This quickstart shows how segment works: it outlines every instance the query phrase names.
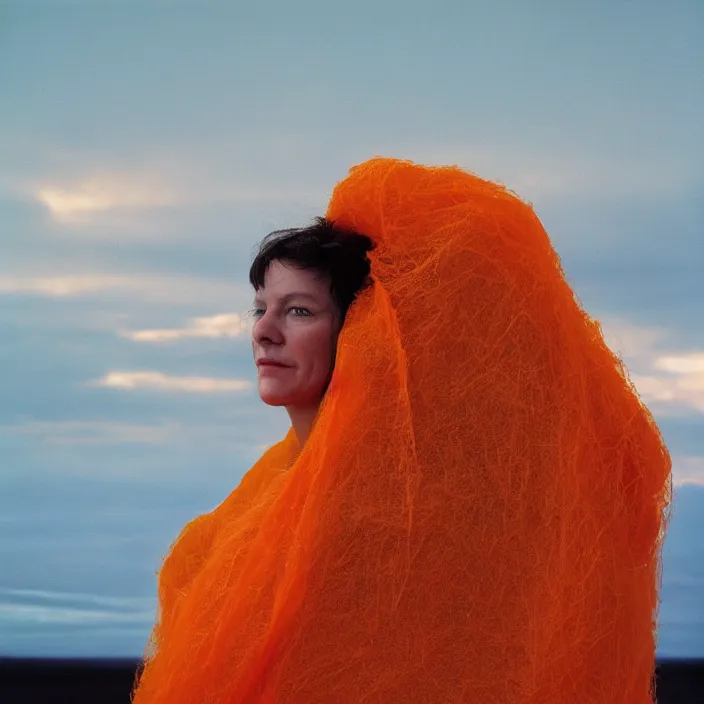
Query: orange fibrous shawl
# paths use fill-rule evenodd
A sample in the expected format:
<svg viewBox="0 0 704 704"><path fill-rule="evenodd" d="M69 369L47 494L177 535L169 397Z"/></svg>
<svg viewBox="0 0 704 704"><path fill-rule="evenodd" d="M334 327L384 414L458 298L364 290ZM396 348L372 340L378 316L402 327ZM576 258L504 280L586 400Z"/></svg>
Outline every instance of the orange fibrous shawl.
<svg viewBox="0 0 704 704"><path fill-rule="evenodd" d="M159 575L159 615L134 697L135 704L373 703L640 704L651 701L661 549L670 495L671 462L658 428L637 394L620 359L605 344L599 323L586 314L567 282L558 257L533 209L505 188L454 167L426 167L402 160L375 158L353 168L334 190L326 217L375 240L370 262L373 282L352 305L340 336L333 378L308 441L300 452L293 431L260 458L220 507L188 524L173 546Z"/></svg>

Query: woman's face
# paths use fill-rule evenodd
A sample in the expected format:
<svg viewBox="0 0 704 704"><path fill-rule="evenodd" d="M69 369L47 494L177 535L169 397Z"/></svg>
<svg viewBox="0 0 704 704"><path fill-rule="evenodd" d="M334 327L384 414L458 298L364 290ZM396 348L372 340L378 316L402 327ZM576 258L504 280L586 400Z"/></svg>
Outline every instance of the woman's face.
<svg viewBox="0 0 704 704"><path fill-rule="evenodd" d="M322 399L328 384L333 364L338 335L341 327L340 314L329 288L329 282L313 271L300 269L285 262L273 261L268 268L263 285L255 294L254 307L254 323L252 337L254 358L258 371L258 386L261 399L269 405L302 408L317 407Z"/></svg>

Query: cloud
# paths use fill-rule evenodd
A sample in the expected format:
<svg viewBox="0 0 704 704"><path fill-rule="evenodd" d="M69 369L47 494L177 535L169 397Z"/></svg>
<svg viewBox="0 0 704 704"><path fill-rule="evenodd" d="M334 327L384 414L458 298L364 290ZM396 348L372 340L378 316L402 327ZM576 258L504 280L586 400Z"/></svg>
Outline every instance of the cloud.
<svg viewBox="0 0 704 704"><path fill-rule="evenodd" d="M655 412L665 415L688 415L694 413L704 414L704 352L698 350L689 352L666 349L669 335L668 331L660 327L638 327L620 320L608 319L601 324L606 342L623 360L629 372L629 377L643 400Z"/></svg>
<svg viewBox="0 0 704 704"><path fill-rule="evenodd" d="M704 374L704 352L702 353L695 353L687 355L659 357L655 362L656 367L670 373L688 375L692 374L696 375Z"/></svg>
<svg viewBox="0 0 704 704"><path fill-rule="evenodd" d="M0 149L10 157L12 168L0 174L0 195L23 204L34 204L46 217L46 229L53 239L72 237L101 242L170 241L193 238L192 226L197 227L200 241L227 229L229 241L238 236L234 221L254 211L265 211L265 218L283 222L303 216L307 218L325 204L332 183L320 178L310 157L311 143L299 144L300 138L285 138L269 133L242 137L208 138L197 143L115 150L111 149L71 148L18 134L0 142ZM301 158L307 158L308 168L301 170Z"/></svg>
<svg viewBox="0 0 704 704"><path fill-rule="evenodd" d="M248 288L243 285L223 280L196 277L142 274L126 275L100 274L89 274L4 276L0 274L0 295L29 295L52 298L68 298L116 292L125 297L136 298L141 301L194 304L220 304L224 301L244 302L245 296L251 295Z"/></svg>
<svg viewBox="0 0 704 704"><path fill-rule="evenodd" d="M216 206L234 207L244 204L273 205L305 202L310 205L325 199L325 190L312 184L306 185L300 181L300 171L286 182L280 175L287 170L273 166L265 168L266 161L258 161L260 174L256 174L252 160L238 157L236 148L231 156L226 156L222 151L204 145L198 150L175 150L172 154L134 155L127 164L115 165L111 155L76 154L73 174L48 168L48 172L17 183L4 184L4 189L17 198L28 199L40 205L64 235L89 235L93 238L124 237L135 234L149 238L167 236L174 231L173 213L181 219L180 210Z"/></svg>
<svg viewBox="0 0 704 704"><path fill-rule="evenodd" d="M74 276L18 277L0 276L0 294L32 294L47 297L57 298L78 296L93 292L119 288L135 288L136 281L125 276L95 275L78 275Z"/></svg>
<svg viewBox="0 0 704 704"><path fill-rule="evenodd" d="M132 390L138 390L142 389L169 392L198 393L222 393L239 392L249 390L252 386L251 381L240 379L227 379L204 377L171 376L158 372L151 371L133 372L111 371L91 385L117 389Z"/></svg>
<svg viewBox="0 0 704 704"><path fill-rule="evenodd" d="M42 590L0 588L0 622L7 624L22 624L26 623L80 625L135 624L148 624L153 621L155 599L146 597L114 597L89 594L67 593Z"/></svg>
<svg viewBox="0 0 704 704"><path fill-rule="evenodd" d="M658 345L666 341L669 333L666 328L654 326L638 326L622 319L610 316L599 319L607 343L612 350L622 356L632 360L650 362L657 353L656 349Z"/></svg>
<svg viewBox="0 0 704 704"><path fill-rule="evenodd" d="M124 423L113 421L68 420L66 421L34 421L13 425L0 426L0 435L8 435L38 437L42 445L66 446L89 445L121 445L125 444L166 445L178 436L179 424L170 423L155 425Z"/></svg>
<svg viewBox="0 0 704 704"><path fill-rule="evenodd" d="M249 330L249 321L239 314L234 313L230 314L222 314L206 317L193 318L185 328L156 329L150 329L135 331L120 331L120 335L136 342L147 342L154 343L171 342L186 339L200 339L233 338L245 335Z"/></svg>
<svg viewBox="0 0 704 704"><path fill-rule="evenodd" d="M486 178L501 181L524 198L538 202L553 198L596 197L603 199L630 197L657 197L691 192L693 184L701 184L701 165L695 160L683 160L667 150L623 153L616 157L612 153L555 147L550 151L518 144L483 144L439 142L422 144L401 140L360 139L340 145L324 159L313 155L319 145L297 135L270 134L174 146L167 151L160 149L118 154L107 151L73 150L45 144L41 149L24 144L23 157L32 152L34 160L30 173L0 182L0 187L17 197L28 198L41 205L63 234L113 238L135 234L147 238L174 236L174 222L164 218L164 210L176 212L181 224L179 209L192 209L200 206L254 204L323 207L337 179L344 177L349 167L376 154L399 156L428 164L457 164Z"/></svg>
<svg viewBox="0 0 704 704"><path fill-rule="evenodd" d="M43 590L0 587L0 598L11 599L21 599L29 601L39 601L68 604L68 603L85 605L89 604L114 609L128 609L152 606L154 602L153 597L123 597L71 592L62 592Z"/></svg>
<svg viewBox="0 0 704 704"><path fill-rule="evenodd" d="M697 485L704 486L704 457L690 456L681 457L673 457L673 482L676 487L687 485Z"/></svg>
<svg viewBox="0 0 704 704"><path fill-rule="evenodd" d="M205 205L255 203L265 204L276 203L309 202L320 200L321 190L313 188L291 188L275 184L245 185L233 180L216 182L206 173L199 178L194 174L188 175L194 182L188 183L185 174L171 177L172 184L165 177L160 185L144 185L138 175L112 175L108 177L93 177L76 184L60 184L40 186L30 194L31 198L42 205L56 224L69 227L65 232L79 234L89 226L91 237L116 233L126 235L136 231L141 234L162 234L163 225L148 217L152 211L165 208L192 208ZM182 165L184 173L189 169Z"/></svg>
<svg viewBox="0 0 704 704"><path fill-rule="evenodd" d="M668 153L629 154L615 160L612 155L593 152L562 150L558 152L529 149L520 146L459 144L407 145L395 151L406 158L424 163L437 165L456 164L484 178L499 181L522 197L530 200L539 201L548 199L581 197L616 198L670 195L689 191L693 183L701 183L701 173L696 163L686 164Z"/></svg>
<svg viewBox="0 0 704 704"><path fill-rule="evenodd" d="M80 182L74 183L38 186L33 194L34 198L46 208L53 219L62 224L78 225L93 223L97 215L120 211L133 211L148 208L157 208L176 204L178 200L177 195L170 189L156 180L120 174L94 175Z"/></svg>
<svg viewBox="0 0 704 704"><path fill-rule="evenodd" d="M675 372L665 376L660 376L632 374L631 379L643 398L658 406L670 406L666 410L673 414L677 414L692 409L704 415L704 372ZM687 363L688 357L684 355L681 359L683 364ZM655 360L656 365L661 360Z"/></svg>
<svg viewBox="0 0 704 704"><path fill-rule="evenodd" d="M209 457L203 471L218 482L224 473L244 471L269 447L283 437L291 425L284 411L274 412L251 397L240 404L190 418L186 408L172 408L179 416L141 423L134 423L105 420L76 419L68 421L18 420L15 424L0 425L0 443L14 447L37 460L36 469L29 470L38 482L50 476L95 480L133 480L139 483L150 477L161 477L169 481L192 481L193 463ZM134 449L139 451L139 462L129 461ZM235 464L220 461L223 457L236 458ZM15 468L22 476L27 477L27 469Z"/></svg>

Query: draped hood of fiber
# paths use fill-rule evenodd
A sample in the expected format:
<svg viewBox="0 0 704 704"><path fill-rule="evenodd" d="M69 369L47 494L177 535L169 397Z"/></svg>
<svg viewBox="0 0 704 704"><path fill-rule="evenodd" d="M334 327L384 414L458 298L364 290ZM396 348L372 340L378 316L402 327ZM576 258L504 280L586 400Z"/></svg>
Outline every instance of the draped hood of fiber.
<svg viewBox="0 0 704 704"><path fill-rule="evenodd" d="M453 167L430 167L379 156L357 166L335 187L326 216L341 226L370 236L377 246L370 254L372 282L352 305L339 338L334 373L312 433L301 450L292 431L262 456L219 507L188 524L172 547L159 575L159 614L135 695L136 704L308 704L361 703L642 704L651 701L661 551L671 487L671 461L657 426L636 393L621 362L605 344L599 324L585 313L565 278L557 254L533 209L504 187Z"/></svg>

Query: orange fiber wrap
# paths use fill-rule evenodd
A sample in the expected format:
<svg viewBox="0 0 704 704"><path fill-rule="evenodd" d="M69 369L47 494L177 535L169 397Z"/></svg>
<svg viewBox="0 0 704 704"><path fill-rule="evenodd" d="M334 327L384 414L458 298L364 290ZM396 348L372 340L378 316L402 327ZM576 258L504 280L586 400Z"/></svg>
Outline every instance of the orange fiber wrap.
<svg viewBox="0 0 704 704"><path fill-rule="evenodd" d="M323 704L348 703L645 704L651 701L661 549L672 482L670 458L654 420L637 396L619 359L606 347L599 324L584 312L566 281L557 255L533 210L505 188L453 167L426 167L395 159L374 158L354 168L335 189L326 215L342 226L370 235L378 245L371 254L373 283L353 304L340 337L334 374L311 436L301 451L292 432L264 454L220 507L188 524L164 562L159 581L160 614L134 700L137 704Z"/></svg>

